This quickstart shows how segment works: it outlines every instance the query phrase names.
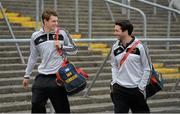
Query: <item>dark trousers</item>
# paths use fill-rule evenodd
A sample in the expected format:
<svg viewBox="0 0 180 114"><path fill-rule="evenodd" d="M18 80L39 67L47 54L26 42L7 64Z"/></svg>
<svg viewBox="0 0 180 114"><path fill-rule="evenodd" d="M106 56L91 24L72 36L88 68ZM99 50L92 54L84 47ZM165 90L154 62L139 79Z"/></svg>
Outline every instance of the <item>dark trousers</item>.
<svg viewBox="0 0 180 114"><path fill-rule="evenodd" d="M117 84L114 84L113 87L113 91L111 93L111 97L114 104L114 112L117 113L128 113L129 111L130 108L132 112L133 113L149 113L150 111L145 99L144 100L144 95L140 92L138 88L126 88L121 86Z"/></svg>
<svg viewBox="0 0 180 114"><path fill-rule="evenodd" d="M62 86L58 86L56 83L56 74L48 75L39 74L35 79L33 83L32 90L32 113L46 113L46 109L45 105L47 104L48 97L49 98L54 108L56 113L70 113L69 101L68 100L66 91L64 87Z"/></svg>

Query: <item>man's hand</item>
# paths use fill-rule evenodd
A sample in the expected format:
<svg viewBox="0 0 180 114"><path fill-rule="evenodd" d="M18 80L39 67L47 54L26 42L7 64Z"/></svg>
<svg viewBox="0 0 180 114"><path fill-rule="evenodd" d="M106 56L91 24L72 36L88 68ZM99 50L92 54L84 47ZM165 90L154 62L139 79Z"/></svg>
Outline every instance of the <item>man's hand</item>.
<svg viewBox="0 0 180 114"><path fill-rule="evenodd" d="M22 83L24 88L24 89L28 89L29 81L29 79L24 78Z"/></svg>

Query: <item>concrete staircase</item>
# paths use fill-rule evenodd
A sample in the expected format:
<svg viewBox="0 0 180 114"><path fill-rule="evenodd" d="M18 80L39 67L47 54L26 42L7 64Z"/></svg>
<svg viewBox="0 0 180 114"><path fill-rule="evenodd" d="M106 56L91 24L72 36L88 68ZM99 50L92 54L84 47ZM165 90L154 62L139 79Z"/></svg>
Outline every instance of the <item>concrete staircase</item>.
<svg viewBox="0 0 180 114"><path fill-rule="evenodd" d="M3 112L30 112L30 107L31 91L30 87L28 90L24 90L22 86L22 77L24 74L24 70L27 65L20 64L20 61L17 55L15 47L11 45L8 49L7 46L0 46L1 52L0 67L0 111ZM89 97L87 98L82 97L84 91L76 96L69 97L72 112L84 112L82 113L89 112L112 112L113 106L110 99L109 94L109 85L111 77L110 64L110 60L109 60L102 72L96 83L93 87ZM179 78L180 74L176 68L170 69L164 68L164 64L156 64L155 66L157 70L163 73L163 77L166 79L165 86L164 90L153 97L147 102L150 106L152 112L170 112L179 111L179 105L180 101L179 99L180 87L179 85L176 92L170 92L171 88L174 86L175 78ZM83 67L85 71L87 71L90 76L90 79L88 79L88 86L91 82L91 81L104 58L101 54L101 52L88 51L87 47L79 47L79 52L77 56L68 57L74 64L78 66ZM26 57L25 59L27 63L27 56L29 53L29 46L20 46L23 51L23 55ZM33 77L37 74L37 70L34 70L32 75ZM1 50L5 50L6 48L6 52L10 49L12 50L9 53L5 53ZM153 49L150 53L155 52ZM32 84L32 79L31 82ZM31 83L30 86L31 88Z"/></svg>
<svg viewBox="0 0 180 114"><path fill-rule="evenodd" d="M30 109L31 105L30 103L31 97L31 88L25 91L22 86L22 79L26 65L22 64L21 63L14 44L4 43L0 45L0 113L8 112L17 113L30 113ZM166 113L167 112L171 113L174 112L180 112L180 99L179 101L180 93L180 86L178 86L176 92L171 92L171 88L174 86L176 79L180 77L179 69L180 67L180 47L178 43L174 43L170 44L170 50L166 50L166 45L162 43L161 44L153 43L148 43L149 50L153 63L157 63L155 65L156 70L162 73L165 80L165 86L164 90L159 93L148 100L148 103L152 112ZM69 97L72 112L77 113L79 112L84 113L98 113L113 112L113 106L109 94L109 86L111 78L111 72L110 59L105 66L103 70L92 89L89 97L87 98L82 97L85 91L75 96ZM79 51L77 55L69 58L74 64L83 68L91 76L88 80L88 86L92 80L100 66L105 56L103 56L101 51L96 51L88 50L87 46L79 43ZM111 21L105 5L102 0L94 0L93 5L94 14L93 17L93 37L113 37L113 27L114 25ZM139 7L144 8L144 11L149 12L148 35L150 37L165 36L167 14L165 14L160 9L159 16L153 15L144 5L138 4L135 0L131 3ZM9 12L12 11L20 14L18 16L30 16L35 21L35 0L27 1L19 0L15 2L12 0L1 0L4 6ZM60 16L60 20L61 26L66 28L72 32L74 32L74 0L61 0L61 3L58 3L58 11ZM87 5L88 7L87 1L80 0L80 31L83 37L87 37L87 14ZM34 28L22 27L20 23L11 23L12 27L15 32L16 37L21 38L29 38L33 32ZM140 20L140 16L134 12L132 12L132 20L135 25L135 32L137 36L142 36L142 23ZM0 38L10 38L7 27L3 20L0 20ZM29 43L23 43L19 45L21 49L25 58L26 64L29 54ZM178 37L180 32L179 26L176 25L180 22L173 22L172 28L173 32L173 37ZM118 17L126 18L126 15L121 15L118 7L113 7L114 14ZM53 4L52 0L45 0L46 6L52 8ZM33 71L32 77L34 78L36 76L37 72L36 68L40 60L38 60L38 63ZM167 1L160 0L160 3L167 5ZM103 50L103 45L98 46L92 45ZM163 17L158 17L161 15ZM32 79L30 86L31 87Z"/></svg>
<svg viewBox="0 0 180 114"><path fill-rule="evenodd" d="M102 0L96 0L94 1L93 2L93 29L92 27L93 35L92 33L93 38L99 38L106 37L104 38L113 37L113 29L114 23L112 22L106 6L104 1ZM149 37L166 37L167 25L167 11L162 10L158 8L157 9L157 15L153 15L153 7L140 3L135 0L133 0L132 2L131 0L131 5L141 9L146 13L148 26L147 35ZM58 12L60 21L60 25L65 28L66 28L72 32L75 32L75 13L74 8L75 10L75 1L73 0L67 0L69 1L61 0L63 1L58 1ZM19 0L15 2L12 1L14 0L1 0L4 7L7 8L7 11L12 11L20 14L25 17L29 16L33 20L35 20L35 0L27 1ZM79 21L80 32L83 38L88 36L88 2L83 0L79 0ZM132 11L131 12L131 19L135 27L134 26L135 29L134 34L139 37L142 37L143 33L142 32L143 30L142 19L141 15L136 12ZM171 31L172 37L176 38L180 36L180 27L176 25L179 24L179 20L177 23L173 17L172 22ZM125 15L121 14L121 7L116 6L111 4L112 8L113 16L114 14L115 19L126 19L128 15ZM45 0L44 2L45 4L44 8L53 8L53 1L49 0ZM168 6L167 0L159 0L158 3L164 5ZM178 14L176 18L179 18Z"/></svg>

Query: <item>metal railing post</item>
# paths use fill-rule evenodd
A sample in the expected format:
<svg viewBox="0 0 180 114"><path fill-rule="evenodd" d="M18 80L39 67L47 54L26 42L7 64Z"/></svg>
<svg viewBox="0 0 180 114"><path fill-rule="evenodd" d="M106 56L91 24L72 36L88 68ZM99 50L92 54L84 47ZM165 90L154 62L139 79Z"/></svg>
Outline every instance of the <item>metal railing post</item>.
<svg viewBox="0 0 180 114"><path fill-rule="evenodd" d="M130 21L130 9L128 9L128 18ZM129 0L128 1L127 5L131 6L131 2L130 4L131 1Z"/></svg>
<svg viewBox="0 0 180 114"><path fill-rule="evenodd" d="M75 0L75 24L76 22L75 27L75 32L78 33L79 33L79 0Z"/></svg>
<svg viewBox="0 0 180 114"><path fill-rule="evenodd" d="M13 31L11 26L5 13L3 10L4 9L0 1L0 6L2 14L5 19L6 22L9 30L14 40L15 38L16 40L16 38ZM24 58L22 54L18 43L15 43L18 53L20 57L22 63L25 64L25 62Z"/></svg>
<svg viewBox="0 0 180 114"><path fill-rule="evenodd" d="M54 0L54 10L57 11L57 0Z"/></svg>
<svg viewBox="0 0 180 114"><path fill-rule="evenodd" d="M41 14L39 15L42 15L44 11L44 0L41 0ZM42 27L43 25L44 24L42 19L40 19L41 23Z"/></svg>
<svg viewBox="0 0 180 114"><path fill-rule="evenodd" d="M84 97L88 97L89 95L89 93L92 87L99 76L103 68L107 62L108 59L111 53L111 48L108 54L101 65L96 74L92 81L92 83L88 86L87 90L84 94Z"/></svg>
<svg viewBox="0 0 180 114"><path fill-rule="evenodd" d="M89 1L88 5L89 3L88 8L88 35L89 39L92 39L92 1L94 0L89 0ZM90 43L88 43L88 48L90 48Z"/></svg>
<svg viewBox="0 0 180 114"><path fill-rule="evenodd" d="M41 0L41 15L43 13L44 9L44 0Z"/></svg>
<svg viewBox="0 0 180 114"><path fill-rule="evenodd" d="M168 20L167 33L167 38L165 39L169 39L170 37L170 33L171 29L170 31L171 25L171 13L172 12L168 11ZM169 50L169 42L167 42L166 45L166 49Z"/></svg>
<svg viewBox="0 0 180 114"><path fill-rule="evenodd" d="M122 14L127 14L127 9L126 8L122 8L121 11ZM121 2L122 4L126 4L127 6L127 0L121 0ZM119 0L119 2L120 2L120 1Z"/></svg>
<svg viewBox="0 0 180 114"><path fill-rule="evenodd" d="M39 0L36 0L36 31L38 31L39 27Z"/></svg>
<svg viewBox="0 0 180 114"><path fill-rule="evenodd" d="M168 11L168 20L167 33L167 39L171 38L170 37L171 27L171 13L172 12ZM167 42L167 50L169 50L169 42ZM172 7L172 3L174 2L170 2L169 7L173 8Z"/></svg>
<svg viewBox="0 0 180 114"><path fill-rule="evenodd" d="M155 16L157 13L157 9L154 5L153 12ZM154 3L157 3L157 0L154 0Z"/></svg>

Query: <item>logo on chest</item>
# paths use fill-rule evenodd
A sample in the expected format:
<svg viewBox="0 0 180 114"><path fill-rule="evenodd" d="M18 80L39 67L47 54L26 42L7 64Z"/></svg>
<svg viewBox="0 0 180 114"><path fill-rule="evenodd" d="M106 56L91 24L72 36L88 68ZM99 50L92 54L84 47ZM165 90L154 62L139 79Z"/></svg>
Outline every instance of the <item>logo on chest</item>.
<svg viewBox="0 0 180 114"><path fill-rule="evenodd" d="M138 48L136 48L132 50L131 53L132 54L140 55L140 52ZM129 48L125 51L127 52L130 48Z"/></svg>
<svg viewBox="0 0 180 114"><path fill-rule="evenodd" d="M116 56L122 53L124 50L122 47L118 47L118 48L114 50L114 55Z"/></svg>

